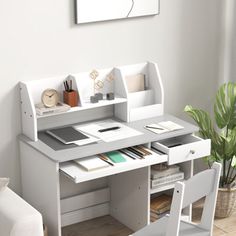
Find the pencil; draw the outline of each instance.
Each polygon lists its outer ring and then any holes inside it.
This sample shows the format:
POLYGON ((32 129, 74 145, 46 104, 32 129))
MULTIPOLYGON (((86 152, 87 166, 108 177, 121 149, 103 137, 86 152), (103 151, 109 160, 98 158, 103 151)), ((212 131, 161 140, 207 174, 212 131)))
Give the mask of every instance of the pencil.
POLYGON ((108 163, 109 165, 114 166, 114 164, 109 161, 108 160, 108 159, 105 155, 101 154, 99 154, 99 158, 104 161, 108 163))

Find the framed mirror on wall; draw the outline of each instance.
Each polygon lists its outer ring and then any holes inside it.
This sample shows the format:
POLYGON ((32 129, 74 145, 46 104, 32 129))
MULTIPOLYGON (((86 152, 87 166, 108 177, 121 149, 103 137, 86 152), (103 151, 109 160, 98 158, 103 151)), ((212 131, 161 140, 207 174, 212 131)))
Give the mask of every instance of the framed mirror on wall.
POLYGON ((75 0, 75 6, 76 18, 75 23, 78 24, 93 22, 121 19, 136 17, 141 16, 155 15, 159 14, 160 10, 160 0, 75 0))

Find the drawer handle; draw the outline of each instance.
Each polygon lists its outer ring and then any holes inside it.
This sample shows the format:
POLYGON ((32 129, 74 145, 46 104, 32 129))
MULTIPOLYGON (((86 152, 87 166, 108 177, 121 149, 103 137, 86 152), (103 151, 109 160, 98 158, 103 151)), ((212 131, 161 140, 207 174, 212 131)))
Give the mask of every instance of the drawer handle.
POLYGON ((194 150, 190 150, 190 154, 195 154, 195 151, 194 150))

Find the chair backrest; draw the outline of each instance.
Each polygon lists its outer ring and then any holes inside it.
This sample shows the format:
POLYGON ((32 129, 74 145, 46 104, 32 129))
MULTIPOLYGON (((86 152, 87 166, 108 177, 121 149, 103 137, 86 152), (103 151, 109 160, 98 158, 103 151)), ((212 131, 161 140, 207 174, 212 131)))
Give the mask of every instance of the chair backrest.
POLYGON ((175 186, 171 207, 170 215, 167 229, 166 236, 178 236, 179 232, 180 222, 182 209, 186 207, 195 202, 203 197, 206 197, 203 210, 201 221, 198 226, 203 229, 207 230, 212 233, 213 223, 214 219, 215 207, 217 195, 221 169, 221 164, 217 163, 214 163, 211 169, 208 169, 197 174, 188 180, 183 182, 177 182, 175 186))

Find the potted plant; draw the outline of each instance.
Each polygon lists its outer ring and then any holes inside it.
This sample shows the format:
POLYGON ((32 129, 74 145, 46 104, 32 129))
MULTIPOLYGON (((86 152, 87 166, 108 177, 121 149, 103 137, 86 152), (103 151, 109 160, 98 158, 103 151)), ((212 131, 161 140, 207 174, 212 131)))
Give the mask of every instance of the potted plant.
POLYGON ((215 215, 220 218, 227 217, 233 212, 236 200, 236 167, 236 83, 230 82, 222 85, 217 92, 214 107, 214 122, 208 113, 200 109, 196 109, 189 105, 186 106, 184 110, 199 126, 199 133, 201 137, 211 139, 211 155, 206 158, 209 168, 214 161, 222 162, 222 175, 220 181, 215 215))

